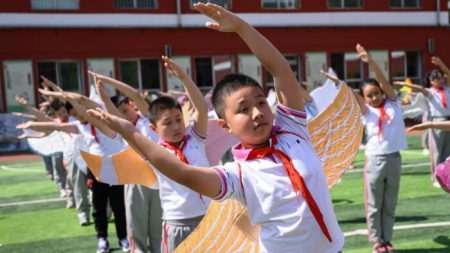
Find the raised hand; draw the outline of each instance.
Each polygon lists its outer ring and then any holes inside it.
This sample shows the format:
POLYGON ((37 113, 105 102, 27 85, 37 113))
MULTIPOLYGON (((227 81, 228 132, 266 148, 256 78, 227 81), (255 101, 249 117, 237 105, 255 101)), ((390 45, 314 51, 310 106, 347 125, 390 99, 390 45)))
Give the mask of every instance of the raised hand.
POLYGON ((21 105, 26 106, 24 105, 28 105, 28 103, 26 99, 22 96, 20 95, 16 95, 15 98, 16 102, 17 102, 21 105))
POLYGON ((170 72, 172 74, 176 77, 181 80, 181 79, 188 78, 188 76, 186 72, 176 63, 171 59, 164 55, 161 57, 164 62, 164 65, 170 72))
POLYGON ((360 59, 364 62, 369 63, 371 59, 369 55, 365 49, 364 47, 363 47, 359 44, 356 45, 356 50, 360 59))
POLYGON ((104 98, 108 98, 109 100, 110 95, 109 93, 104 86, 103 83, 102 79, 98 75, 94 73, 93 75, 94 79, 94 83, 95 89, 97 94, 104 98))
POLYGON ((55 91, 59 91, 57 92, 63 91, 62 89, 53 82, 46 78, 45 76, 41 75, 41 79, 44 81, 41 83, 44 87, 48 87, 55 91))
POLYGON ((325 70, 320 70, 320 73, 323 75, 327 78, 331 80, 337 84, 339 84, 340 81, 338 77, 330 74, 329 73, 324 71, 325 70))
POLYGON ((439 67, 443 64, 442 60, 440 58, 436 56, 432 56, 431 59, 432 64, 433 64, 439 67))
POLYGON ((195 3, 194 8, 201 13, 214 20, 215 22, 208 21, 205 25, 209 28, 215 30, 223 32, 234 32, 238 31, 244 21, 239 17, 233 13, 217 5, 209 3, 205 4, 206 3, 195 3))

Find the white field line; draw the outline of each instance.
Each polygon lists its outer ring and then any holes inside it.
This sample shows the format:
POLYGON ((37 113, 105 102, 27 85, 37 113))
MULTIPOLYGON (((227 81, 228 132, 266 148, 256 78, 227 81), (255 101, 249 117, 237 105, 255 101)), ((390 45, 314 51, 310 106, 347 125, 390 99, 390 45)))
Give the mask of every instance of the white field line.
POLYGON ((15 171, 32 172, 38 172, 42 170, 40 169, 25 169, 14 167, 3 165, 1 165, 0 168, 0 170, 9 171, 15 171))
MULTIPOLYGON (((411 164, 402 165, 402 169, 405 168, 413 168, 421 166, 431 165, 430 164, 428 161, 427 163, 423 163, 411 164)), ((346 172, 345 173, 345 174, 350 173, 364 172, 362 171, 365 169, 360 168, 362 169, 350 169, 346 172)))
MULTIPOLYGON (((417 228, 439 227, 444 226, 450 226, 450 222, 437 222, 433 223, 428 223, 418 224, 404 225, 394 226, 394 230, 401 230, 417 228)), ((367 229, 359 229, 348 232, 345 232, 344 235, 346 237, 358 235, 368 235, 368 233, 367 229)))
POLYGON ((0 208, 3 207, 13 206, 26 205, 30 204, 47 203, 54 202, 65 201, 65 198, 54 198, 50 199, 46 199, 34 200, 26 201, 16 202, 10 203, 0 204, 0 208))

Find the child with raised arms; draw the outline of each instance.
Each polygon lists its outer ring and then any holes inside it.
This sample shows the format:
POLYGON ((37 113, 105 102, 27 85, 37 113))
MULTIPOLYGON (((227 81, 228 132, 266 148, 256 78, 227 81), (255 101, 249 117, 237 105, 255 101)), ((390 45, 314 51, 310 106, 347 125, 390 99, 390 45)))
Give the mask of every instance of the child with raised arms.
MULTIPOLYGON (((218 122, 222 127, 236 135, 242 143, 232 149, 236 161, 212 169, 183 163, 164 152, 155 144, 138 133, 130 123, 100 111, 89 110, 90 114, 101 120, 124 136, 130 145, 137 149, 165 176, 203 195, 222 201, 229 198, 237 199, 247 208, 252 224, 261 226, 259 244, 260 252, 277 252, 336 253, 342 250, 344 243, 344 237, 339 227, 332 206, 321 162, 310 142, 303 102, 299 97, 302 91, 286 59, 271 43, 252 27, 238 16, 214 4, 197 3, 193 6, 199 11, 215 21, 206 23, 208 28, 224 32, 233 32, 239 35, 273 76, 279 104, 274 115, 268 105, 264 94, 258 83, 248 76, 237 74, 227 76, 214 88, 212 99, 214 107, 220 118, 218 122)), ((194 102, 198 98, 190 98, 194 102)))

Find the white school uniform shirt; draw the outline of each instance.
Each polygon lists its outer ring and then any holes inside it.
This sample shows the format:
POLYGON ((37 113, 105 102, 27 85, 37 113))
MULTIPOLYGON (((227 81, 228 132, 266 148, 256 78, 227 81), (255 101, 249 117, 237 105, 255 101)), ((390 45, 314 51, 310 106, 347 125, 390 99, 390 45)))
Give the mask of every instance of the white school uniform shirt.
POLYGON ((444 84, 443 83, 442 87, 444 90, 446 96, 447 104, 447 108, 442 107, 442 98, 440 93, 435 88, 431 88, 425 89, 428 91, 428 95, 426 98, 428 102, 430 115, 432 117, 449 117, 450 115, 450 88, 448 85, 444 84))
POLYGON ((338 224, 333 208, 321 161, 311 144, 307 128, 306 113, 290 109, 278 104, 275 113, 274 129, 278 128, 296 134, 278 134, 275 148, 284 152, 291 160, 295 168, 302 176, 308 189, 316 202, 322 214, 332 240, 331 244, 322 231, 306 201, 301 195, 296 195, 281 160, 275 155, 261 159, 245 161, 250 150, 239 149, 240 144, 232 149, 236 161, 227 163, 221 167, 214 168, 221 180, 222 185, 221 192, 214 200, 222 201, 229 198, 238 199, 248 210, 249 217, 252 224, 261 226, 259 244, 261 252, 306 253, 335 253, 340 251, 344 244, 344 236, 338 224))
MULTIPOLYGON (((186 187, 175 182, 156 170, 155 170, 158 179, 161 204, 163 211, 163 220, 176 220, 192 218, 204 215, 210 203, 210 199, 197 193, 186 187)), ((184 138, 187 143, 183 150, 183 153, 190 165, 205 167, 209 167, 209 163, 206 155, 205 142, 206 137, 201 135, 195 131, 194 127, 190 126, 188 129, 184 138)), ((167 151, 176 156, 175 151, 165 148, 167 151)), ((160 139, 160 145, 164 148, 162 145, 164 141, 160 139)))
POLYGON ((398 152, 407 149, 406 131, 400 101, 398 100, 385 99, 384 109, 391 120, 383 120, 382 133, 379 137, 378 132, 379 132, 378 121, 380 114, 379 110, 369 105, 366 105, 366 113, 362 115, 362 122, 366 129, 367 139, 367 143, 365 151, 365 155, 383 155, 398 152))
POLYGON ((318 115, 319 111, 318 110, 317 104, 315 102, 313 98, 311 101, 304 101, 304 106, 307 117, 307 121, 309 121, 311 120, 318 115))
POLYGON ((86 151, 92 154, 100 156, 106 156, 114 154, 120 152, 124 147, 122 139, 117 133, 114 138, 110 138, 102 133, 101 131, 94 127, 92 129, 90 123, 82 124, 79 120, 72 123, 77 130, 78 134, 82 135, 85 144, 87 149, 86 151), (94 134, 93 130, 95 132, 95 136, 94 134), (97 141, 95 138, 96 135, 97 141))
POLYGON ((155 142, 157 142, 159 139, 159 135, 150 128, 150 121, 148 117, 142 116, 139 112, 138 117, 138 118, 134 124, 135 128, 143 135, 155 142))

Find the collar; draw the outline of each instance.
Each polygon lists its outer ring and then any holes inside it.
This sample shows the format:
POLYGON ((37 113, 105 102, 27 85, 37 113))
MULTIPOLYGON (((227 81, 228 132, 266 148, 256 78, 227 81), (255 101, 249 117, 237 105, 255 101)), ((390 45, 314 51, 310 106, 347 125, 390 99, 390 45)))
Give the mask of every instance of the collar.
MULTIPOLYGON (((235 159, 236 160, 243 161, 247 160, 248 157, 251 151, 255 149, 245 149, 242 143, 240 143, 236 145, 231 149, 232 154, 235 159)), ((271 136, 278 133, 277 132, 281 129, 279 126, 275 126, 275 124, 272 128, 270 137, 271 136)), ((271 145, 271 138, 269 138, 269 145, 271 145)))
MULTIPOLYGON (((185 134, 181 142, 180 141, 180 145, 178 145, 178 147, 182 146, 183 143, 188 141, 191 137, 190 135, 186 134, 185 134)), ((168 145, 173 146, 172 144, 167 142, 164 140, 160 138, 159 140, 159 144, 162 146, 164 146, 168 145)))

